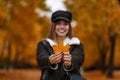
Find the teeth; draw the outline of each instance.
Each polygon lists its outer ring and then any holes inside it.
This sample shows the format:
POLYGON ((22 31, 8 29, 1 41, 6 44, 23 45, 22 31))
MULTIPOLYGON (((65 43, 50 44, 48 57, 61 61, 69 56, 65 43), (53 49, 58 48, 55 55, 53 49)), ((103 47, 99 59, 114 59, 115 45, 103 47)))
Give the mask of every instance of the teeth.
POLYGON ((60 30, 60 32, 64 32, 64 30, 60 30))

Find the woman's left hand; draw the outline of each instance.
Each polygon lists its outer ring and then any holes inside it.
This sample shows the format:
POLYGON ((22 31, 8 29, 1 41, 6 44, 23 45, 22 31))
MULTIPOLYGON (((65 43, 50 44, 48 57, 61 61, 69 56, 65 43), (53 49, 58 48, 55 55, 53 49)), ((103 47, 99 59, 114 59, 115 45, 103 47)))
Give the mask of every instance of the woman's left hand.
POLYGON ((63 61, 65 66, 68 67, 66 66, 71 66, 71 62, 72 58, 70 53, 69 55, 69 52, 63 52, 63 61))

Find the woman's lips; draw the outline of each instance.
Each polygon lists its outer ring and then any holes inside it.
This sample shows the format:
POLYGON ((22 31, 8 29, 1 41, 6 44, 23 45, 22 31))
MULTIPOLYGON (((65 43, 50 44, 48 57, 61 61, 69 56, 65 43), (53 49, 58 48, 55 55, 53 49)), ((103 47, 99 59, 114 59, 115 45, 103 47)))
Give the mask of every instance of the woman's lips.
POLYGON ((66 30, 59 30, 60 33, 64 33, 66 30))

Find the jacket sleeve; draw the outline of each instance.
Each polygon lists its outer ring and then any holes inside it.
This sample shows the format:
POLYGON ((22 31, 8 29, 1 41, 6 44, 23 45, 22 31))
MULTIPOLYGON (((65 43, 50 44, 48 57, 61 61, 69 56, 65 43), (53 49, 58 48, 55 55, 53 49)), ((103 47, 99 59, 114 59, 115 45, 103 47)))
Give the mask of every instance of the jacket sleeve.
POLYGON ((45 48, 42 41, 38 43, 37 48, 36 56, 37 62, 40 68, 43 69, 49 68, 49 53, 45 48))
POLYGON ((71 49, 70 53, 72 57, 72 64, 73 70, 79 69, 82 65, 84 62, 84 54, 83 45, 81 44, 79 45, 71 45, 71 49))

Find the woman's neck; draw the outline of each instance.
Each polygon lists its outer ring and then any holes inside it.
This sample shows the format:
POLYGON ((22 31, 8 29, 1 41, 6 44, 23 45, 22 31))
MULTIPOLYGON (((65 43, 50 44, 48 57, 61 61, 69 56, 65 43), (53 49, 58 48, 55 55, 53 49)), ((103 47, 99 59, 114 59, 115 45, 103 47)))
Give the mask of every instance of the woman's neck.
POLYGON ((57 42, 64 41, 64 39, 67 37, 56 37, 57 42))

